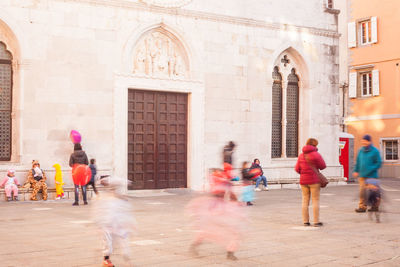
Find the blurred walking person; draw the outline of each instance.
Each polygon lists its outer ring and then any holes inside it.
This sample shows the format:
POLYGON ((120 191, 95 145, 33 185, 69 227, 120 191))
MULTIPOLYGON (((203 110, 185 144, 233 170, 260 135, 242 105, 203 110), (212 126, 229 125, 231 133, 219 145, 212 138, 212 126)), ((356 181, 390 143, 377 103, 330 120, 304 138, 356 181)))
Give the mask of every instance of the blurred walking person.
POLYGON ((320 183, 320 179, 316 171, 325 169, 326 167, 325 161, 324 161, 317 148, 318 144, 317 140, 313 138, 309 138, 306 143, 306 145, 302 148, 302 152, 299 156, 295 168, 296 172, 300 174, 300 182, 302 193, 302 214, 303 222, 304 226, 310 226, 309 211, 309 207, 310 197, 312 200, 313 212, 313 216, 314 226, 322 226, 323 224, 319 219, 319 215, 320 183))
POLYGON ((112 179, 106 178, 101 178, 100 183, 108 189, 101 193, 93 202, 92 213, 93 219, 101 230, 103 237, 103 266, 112 267, 115 265, 111 262, 111 255, 113 254, 117 244, 119 243, 124 262, 129 266, 132 266, 129 243, 131 235, 136 229, 136 222, 133 215, 133 210, 128 198, 123 195, 124 185, 124 180, 112 176, 112 179))
POLYGON ((190 247, 191 254, 198 255, 197 248, 206 241, 214 242, 224 246, 227 252, 227 259, 232 260, 238 260, 234 254, 238 248, 243 235, 244 226, 246 222, 246 217, 243 212, 243 208, 238 201, 233 201, 224 197, 228 187, 230 186, 230 177, 225 171, 217 169, 212 174, 210 178, 210 195, 196 198, 189 202, 186 208, 186 212, 192 219, 193 226, 196 233, 194 240, 190 247))
MULTIPOLYGON (((366 183, 366 179, 371 178, 378 179, 378 170, 381 166, 381 159, 380 154, 378 149, 374 147, 372 143, 372 139, 370 135, 367 134, 363 136, 361 141, 362 145, 358 153, 356 163, 353 174, 354 179, 358 177, 359 187, 359 207, 355 209, 356 212, 361 213, 367 211, 367 205, 365 197, 366 183)), ((378 209, 375 206, 374 209, 378 209)))

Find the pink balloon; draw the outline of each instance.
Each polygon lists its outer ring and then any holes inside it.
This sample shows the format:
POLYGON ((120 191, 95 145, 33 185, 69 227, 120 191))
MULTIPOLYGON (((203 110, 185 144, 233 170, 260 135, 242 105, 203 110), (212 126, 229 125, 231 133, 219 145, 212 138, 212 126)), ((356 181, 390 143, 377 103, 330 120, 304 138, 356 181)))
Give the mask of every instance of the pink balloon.
POLYGON ((81 142, 81 136, 79 132, 75 130, 71 130, 70 134, 70 138, 73 143, 76 144, 81 142))

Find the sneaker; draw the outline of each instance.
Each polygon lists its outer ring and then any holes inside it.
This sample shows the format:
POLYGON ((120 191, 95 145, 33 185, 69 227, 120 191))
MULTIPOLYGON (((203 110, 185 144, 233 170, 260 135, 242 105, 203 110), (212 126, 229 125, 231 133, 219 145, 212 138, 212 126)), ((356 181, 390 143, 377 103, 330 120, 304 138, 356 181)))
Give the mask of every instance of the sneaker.
POLYGON ((63 192, 61 195, 62 200, 63 199, 65 199, 65 196, 63 192))
POLYGON ((12 201, 12 197, 7 197, 7 201, 9 202, 12 201))
POLYGON ((88 205, 88 202, 86 201, 85 200, 84 205, 88 205))
POLYGON ((321 222, 317 222, 319 223, 314 223, 314 227, 319 227, 323 226, 323 223, 321 222))
POLYGON ((379 210, 379 208, 377 207, 370 207, 372 208, 368 209, 368 212, 378 212, 379 210))
POLYGON ((302 224, 305 226, 309 226, 312 225, 308 222, 302 224))
POLYGON ((75 202, 71 205, 75 206, 79 206, 79 203, 77 202, 75 202))
POLYGON ((110 259, 105 259, 107 260, 103 260, 103 266, 112 267, 114 267, 114 265, 111 261, 110 259))
POLYGON ((355 212, 360 213, 366 212, 366 209, 361 208, 357 208, 356 210, 355 208, 355 212))
POLYGON ((257 187, 258 188, 256 188, 253 190, 257 192, 261 191, 261 189, 257 187))
POLYGON ((62 198, 59 196, 58 196, 54 199, 59 200, 62 198))
POLYGON ((19 201, 18 196, 15 196, 14 199, 14 201, 19 201))
POLYGON ((263 190, 265 191, 269 191, 268 187, 264 187, 263 190))
POLYGON ((254 205, 252 202, 248 201, 247 204, 247 206, 251 206, 254 205))

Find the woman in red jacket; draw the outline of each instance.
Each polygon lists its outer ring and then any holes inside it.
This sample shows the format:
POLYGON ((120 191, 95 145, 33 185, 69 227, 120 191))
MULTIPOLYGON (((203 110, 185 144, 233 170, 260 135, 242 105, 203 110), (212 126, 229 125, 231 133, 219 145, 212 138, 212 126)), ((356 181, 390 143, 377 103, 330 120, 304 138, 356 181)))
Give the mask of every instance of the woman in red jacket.
POLYGON ((318 152, 317 146, 318 142, 315 138, 311 138, 307 140, 306 146, 304 146, 296 164, 295 171, 300 174, 300 183, 302 191, 302 214, 304 226, 310 226, 309 217, 309 207, 310 195, 312 199, 313 211, 314 226, 322 226, 323 224, 319 220, 319 208, 320 186, 320 181, 316 171, 325 169, 326 165, 322 157, 318 152))

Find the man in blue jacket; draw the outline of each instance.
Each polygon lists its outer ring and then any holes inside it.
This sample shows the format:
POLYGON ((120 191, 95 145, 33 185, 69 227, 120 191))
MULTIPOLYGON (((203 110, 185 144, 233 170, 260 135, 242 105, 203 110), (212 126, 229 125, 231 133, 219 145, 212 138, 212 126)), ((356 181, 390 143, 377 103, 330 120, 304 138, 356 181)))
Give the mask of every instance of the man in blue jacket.
POLYGON ((365 180, 368 178, 373 178, 378 179, 378 170, 381 165, 381 159, 380 155, 379 150, 372 145, 371 139, 371 135, 365 134, 361 142, 363 147, 359 150, 354 170, 353 177, 358 178, 359 182, 359 186, 360 196, 359 207, 354 211, 359 212, 365 212, 367 208, 365 198, 365 185, 366 187, 365 180))

